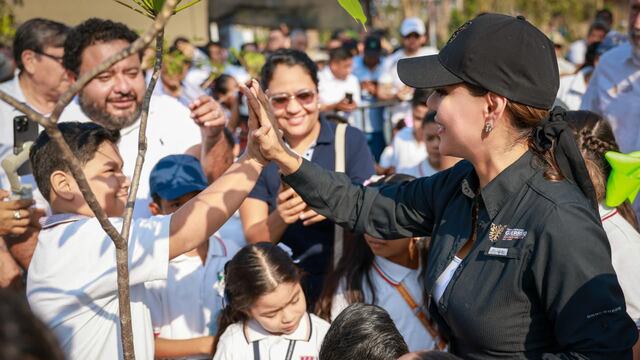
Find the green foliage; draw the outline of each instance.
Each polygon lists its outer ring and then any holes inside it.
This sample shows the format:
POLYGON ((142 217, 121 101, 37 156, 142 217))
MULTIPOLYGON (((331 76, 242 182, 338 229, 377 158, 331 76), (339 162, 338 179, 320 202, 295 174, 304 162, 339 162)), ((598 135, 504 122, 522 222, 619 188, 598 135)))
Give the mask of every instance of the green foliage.
POLYGON ((250 75, 255 78, 259 77, 260 72, 266 60, 265 56, 261 53, 249 51, 244 51, 238 52, 235 48, 231 48, 231 53, 241 64, 250 75))
POLYGON ((171 52, 166 52, 163 56, 163 64, 164 70, 166 74, 172 76, 181 74, 184 70, 185 66, 190 63, 190 59, 186 56, 179 50, 175 50, 171 52))
POLYGON ((16 30, 16 26, 13 14, 13 10, 9 4, 4 0, 0 0, 0 44, 7 46, 11 46, 16 30))
MULTIPOLYGON (((116 2, 128 8, 152 19, 156 19, 155 18, 162 8, 166 0, 113 0, 116 2)), ((185 4, 181 5, 182 0, 178 0, 177 5, 173 12, 175 14, 200 2, 202 0, 191 0, 185 4)))
POLYGON ((355 21, 360 23, 363 27, 366 32, 366 24, 367 18, 361 5, 359 0, 338 0, 339 4, 353 17, 355 21))

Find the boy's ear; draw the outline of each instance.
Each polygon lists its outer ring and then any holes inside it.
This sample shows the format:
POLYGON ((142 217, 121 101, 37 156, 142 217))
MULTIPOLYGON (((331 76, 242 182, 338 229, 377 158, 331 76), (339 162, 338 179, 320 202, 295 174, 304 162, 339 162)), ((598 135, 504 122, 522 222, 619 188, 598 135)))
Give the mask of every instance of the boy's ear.
POLYGON ((159 215, 162 213, 161 210, 160 206, 156 203, 152 201, 148 205, 150 211, 153 216, 159 215))
POLYGON ((75 195, 73 191, 73 187, 72 182, 71 175, 59 170, 57 170, 52 173, 50 177, 51 191, 55 192, 56 195, 61 198, 68 201, 72 201, 75 195))

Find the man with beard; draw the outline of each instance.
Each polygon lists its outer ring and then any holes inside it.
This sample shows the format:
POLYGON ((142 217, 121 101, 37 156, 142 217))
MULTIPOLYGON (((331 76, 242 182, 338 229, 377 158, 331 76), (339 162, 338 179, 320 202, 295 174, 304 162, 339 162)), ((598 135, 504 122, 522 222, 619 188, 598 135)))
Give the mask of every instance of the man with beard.
MULTIPOLYGON (((134 217, 150 217, 147 205, 150 201, 149 194, 149 174, 153 165, 167 155, 184 153, 193 146, 200 143, 213 144, 223 140, 222 129, 226 119, 218 103, 208 96, 201 96, 186 107, 168 95, 152 97, 149 113, 147 132, 147 150, 141 175, 134 213, 134 217)), ((78 104, 89 119, 109 129, 120 130, 121 139, 118 145, 124 160, 124 174, 132 177, 137 154, 139 122, 145 87, 140 54, 134 54, 118 62, 100 74, 86 85, 78 95, 78 104)), ((101 19, 92 18, 72 29, 65 42, 65 52, 63 64, 69 73, 72 82, 114 54, 129 46, 139 36, 123 24, 101 19)))
MULTIPOLYGON (((594 72, 588 88, 582 99, 581 109, 593 111, 603 116, 610 122, 621 151, 627 153, 633 151, 640 150, 640 16, 640 0, 629 0, 629 41, 603 54, 594 72)), ((635 201, 634 206, 636 214, 640 216, 640 201, 635 201)))

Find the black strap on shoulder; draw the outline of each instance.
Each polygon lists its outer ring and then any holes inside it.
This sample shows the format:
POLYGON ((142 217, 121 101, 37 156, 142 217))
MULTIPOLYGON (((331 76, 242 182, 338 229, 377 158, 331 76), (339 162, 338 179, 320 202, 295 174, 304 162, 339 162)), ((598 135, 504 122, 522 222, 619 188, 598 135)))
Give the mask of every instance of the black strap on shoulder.
POLYGON ((295 346, 296 342, 295 340, 290 340, 286 355, 285 360, 290 360, 292 359, 295 346))
POLYGON ((259 341, 254 341, 253 344, 253 346, 254 360, 260 360, 260 356, 259 341))

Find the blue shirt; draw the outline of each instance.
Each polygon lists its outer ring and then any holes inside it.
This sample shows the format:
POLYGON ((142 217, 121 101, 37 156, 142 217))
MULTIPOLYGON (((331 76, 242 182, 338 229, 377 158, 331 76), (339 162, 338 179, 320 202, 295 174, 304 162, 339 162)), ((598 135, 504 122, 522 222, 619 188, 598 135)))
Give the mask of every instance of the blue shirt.
MULTIPOLYGON (((304 226, 301 220, 288 226, 280 240, 292 249, 294 259, 300 259, 299 265, 307 274, 318 275, 325 274, 328 269, 332 255, 334 223, 326 220, 309 226, 304 226)), ((353 183, 361 184, 374 174, 374 162, 363 133, 355 128, 348 126, 346 130, 345 139, 346 156, 345 167, 346 173, 353 183)), ((336 124, 327 121, 320 117, 321 126, 311 161, 326 169, 335 170, 335 134, 336 124)), ((269 212, 275 210, 277 203, 277 197, 281 182, 280 174, 275 163, 270 163, 263 170, 254 188, 248 197, 266 201, 269 207, 269 212)))

